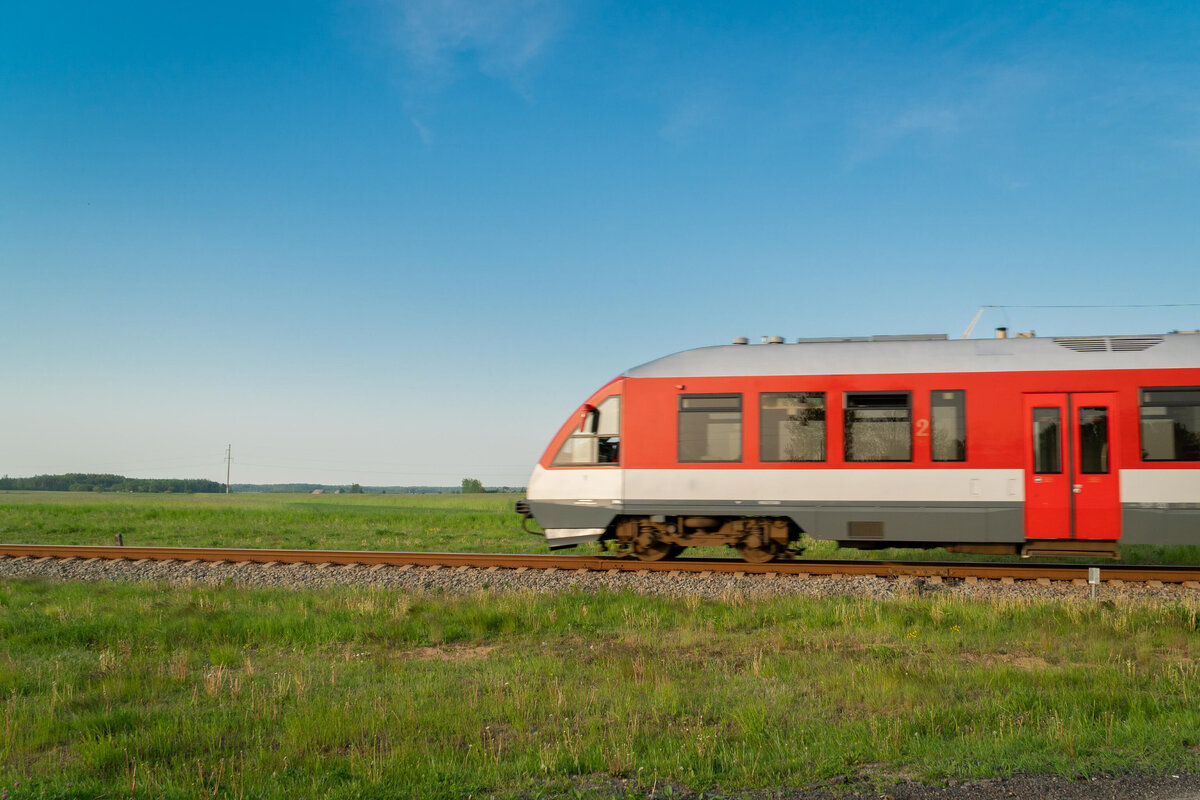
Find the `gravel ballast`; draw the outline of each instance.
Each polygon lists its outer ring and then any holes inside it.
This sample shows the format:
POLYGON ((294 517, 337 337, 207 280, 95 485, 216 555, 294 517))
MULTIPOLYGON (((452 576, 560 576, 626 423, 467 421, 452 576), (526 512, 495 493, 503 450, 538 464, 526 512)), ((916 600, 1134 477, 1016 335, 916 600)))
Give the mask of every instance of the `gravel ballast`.
MULTIPOLYGON (((311 564, 197 563, 147 561, 14 558, 0 558, 0 578, 13 579, 25 578, 67 581, 123 581, 165 583, 175 585, 233 585, 250 588, 315 589, 332 586, 371 586, 401 591, 475 593, 480 591, 553 593, 560 592, 632 592, 649 595, 719 599, 734 597, 792 596, 807 597, 854 596, 872 599, 934 595, 949 597, 1048 600, 1090 600, 1092 587, 1065 581, 934 580, 910 577, 844 576, 812 576, 644 571, 425 567, 316 566, 311 564)), ((1096 600, 1200 603, 1200 591, 1181 584, 1153 585, 1130 582, 1099 585, 1096 600)))

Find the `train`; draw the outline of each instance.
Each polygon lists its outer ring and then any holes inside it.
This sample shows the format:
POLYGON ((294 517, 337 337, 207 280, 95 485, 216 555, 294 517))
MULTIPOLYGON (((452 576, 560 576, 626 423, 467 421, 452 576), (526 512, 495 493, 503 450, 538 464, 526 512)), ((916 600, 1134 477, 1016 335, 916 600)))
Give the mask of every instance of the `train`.
POLYGON ((594 392, 564 422, 536 465, 517 511, 554 550, 597 541, 604 550, 649 561, 672 558, 692 546, 728 546, 753 563, 796 555, 804 536, 852 548, 935 547, 969 553, 1119 557, 1118 544, 1200 544, 1200 331, 1173 331, 1165 334, 1041 337, 998 330, 995 338, 952 339, 943 334, 785 340, 781 337, 685 350, 629 369, 594 392))

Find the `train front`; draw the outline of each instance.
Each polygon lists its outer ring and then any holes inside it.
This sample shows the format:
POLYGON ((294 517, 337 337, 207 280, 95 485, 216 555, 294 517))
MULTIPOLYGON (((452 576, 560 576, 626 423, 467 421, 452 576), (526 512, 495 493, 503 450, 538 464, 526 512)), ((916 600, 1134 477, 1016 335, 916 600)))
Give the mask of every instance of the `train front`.
POLYGON ((518 502, 516 510, 523 515, 527 532, 544 535, 551 550, 565 548, 600 540, 620 513, 623 496, 623 475, 620 463, 622 379, 618 377, 592 395, 561 427, 535 467, 528 484, 526 499, 518 502), (543 529, 539 532, 528 529, 528 520, 534 520, 543 529))

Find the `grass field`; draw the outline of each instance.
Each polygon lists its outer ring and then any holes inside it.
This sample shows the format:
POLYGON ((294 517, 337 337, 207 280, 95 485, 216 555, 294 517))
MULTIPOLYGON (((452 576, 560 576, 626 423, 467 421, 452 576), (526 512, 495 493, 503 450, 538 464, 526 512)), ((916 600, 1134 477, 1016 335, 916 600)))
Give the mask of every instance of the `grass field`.
MULTIPOLYGON (((526 553, 549 552, 542 539, 523 533, 513 505, 519 494, 378 495, 238 494, 187 495, 1 491, 0 496, 0 542, 96 545, 111 544, 119 533, 127 546, 186 546, 526 553)), ((832 542, 806 542, 806 556, 821 558, 872 558, 956 560, 988 560, 982 556, 947 553, 944 549, 861 551, 837 548, 832 542)), ((1200 547, 1134 547, 1122 547, 1122 558, 1128 563, 1200 563, 1200 547)), ((729 548, 689 549, 688 555, 734 556, 729 548)), ((595 552, 595 546, 584 546, 568 552, 595 552)))
POLYGON ((26 492, 0 492, 0 539, 10 542, 109 545, 119 533, 127 546, 177 546, 471 552, 548 552, 543 539, 523 533, 513 505, 520 495, 506 494, 319 495, 297 494, 197 494, 193 495, 26 492))
POLYGON ((356 797, 672 797, 685 787, 715 797, 742 789, 818 785, 840 775, 885 782, 906 776, 929 781, 1022 773, 1081 776, 1101 773, 1200 769, 1200 638, 1195 604, 1157 607, 917 599, 872 603, 852 599, 676 600, 628 595, 408 595, 361 588, 298 593, 281 590, 8 582, 0 585, 0 781, 9 797, 356 797))
MULTIPOLYGON (((885 782, 906 776, 931 781, 1026 772, 1080 775, 1125 771, 1200 770, 1200 603, 1148 606, 1076 603, 972 602, 935 597, 875 603, 849 598, 702 601, 625 595, 411 594, 362 588, 310 591, 0 581, 0 800, 28 797, 559 797, 671 797, 686 788, 714 797, 746 789, 817 785, 841 776, 885 782)), ((542 540, 521 533, 510 495, 125 495, 0 492, 0 538, 8 541, 107 544, 120 532, 126 544, 523 552, 545 551, 542 540)), ((1179 553, 1149 549, 1142 558, 1167 560, 1179 553)), ((824 546, 823 555, 858 555, 824 546)))

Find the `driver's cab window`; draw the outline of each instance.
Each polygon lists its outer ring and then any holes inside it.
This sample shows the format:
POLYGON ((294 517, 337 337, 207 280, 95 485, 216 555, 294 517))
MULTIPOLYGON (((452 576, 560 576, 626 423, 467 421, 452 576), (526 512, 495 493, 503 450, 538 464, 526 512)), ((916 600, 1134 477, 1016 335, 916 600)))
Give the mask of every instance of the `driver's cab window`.
POLYGON ((592 408, 585 407, 575 424, 572 433, 559 450, 552 463, 557 466, 572 465, 619 464, 620 414, 620 396, 610 396, 592 408))

